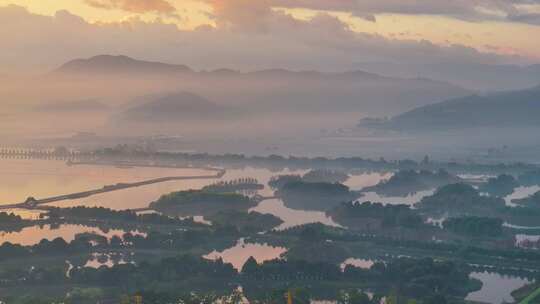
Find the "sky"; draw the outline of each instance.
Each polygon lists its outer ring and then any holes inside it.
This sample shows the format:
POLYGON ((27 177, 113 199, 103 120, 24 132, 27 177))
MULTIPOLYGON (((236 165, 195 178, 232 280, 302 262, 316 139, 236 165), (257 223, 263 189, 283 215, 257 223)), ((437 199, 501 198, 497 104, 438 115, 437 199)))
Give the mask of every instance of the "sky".
POLYGON ((0 49, 0 73, 18 69, 48 69, 74 58, 91 56, 99 53, 124 54, 148 59, 188 64, 200 69, 224 67, 243 69, 253 69, 271 67, 286 67, 302 69, 344 69, 349 65, 366 62, 414 62, 535 63, 540 62, 540 35, 540 0, 282 0, 0 0, 0 42, 8 46, 0 49))

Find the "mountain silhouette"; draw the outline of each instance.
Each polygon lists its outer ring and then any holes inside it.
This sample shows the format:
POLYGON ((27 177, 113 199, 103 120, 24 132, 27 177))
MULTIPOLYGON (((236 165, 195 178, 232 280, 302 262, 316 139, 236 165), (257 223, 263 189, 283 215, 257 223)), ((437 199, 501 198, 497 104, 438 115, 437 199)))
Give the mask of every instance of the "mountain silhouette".
POLYGON ((121 74, 126 73, 130 74, 134 73, 155 74, 163 74, 180 73, 193 72, 190 68, 184 65, 176 65, 157 62, 143 61, 134 59, 127 56, 98 55, 87 59, 75 59, 64 64, 54 72, 62 74, 121 74))
POLYGON ((396 116, 389 120, 364 120, 360 125, 405 130, 412 130, 455 129, 477 127, 540 127, 540 86, 528 89, 524 90, 502 92, 484 96, 474 95, 420 107, 396 116))

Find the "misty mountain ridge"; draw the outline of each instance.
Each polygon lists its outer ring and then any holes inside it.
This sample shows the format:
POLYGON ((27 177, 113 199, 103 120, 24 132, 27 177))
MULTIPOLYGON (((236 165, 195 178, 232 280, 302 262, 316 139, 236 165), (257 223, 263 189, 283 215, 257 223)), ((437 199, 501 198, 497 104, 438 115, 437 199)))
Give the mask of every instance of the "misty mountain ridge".
POLYGON ((457 63, 437 63, 415 64, 401 63, 375 62, 373 63, 358 63, 353 66, 366 71, 396 77, 408 78, 413 77, 421 77, 448 82, 454 84, 467 88, 480 91, 496 91, 523 90, 531 87, 540 82, 540 64, 524 65, 502 64, 457 63))
POLYGON ((103 98, 99 93, 110 91, 114 93, 112 100, 117 100, 121 94, 132 97, 165 92, 185 91, 205 96, 220 105, 239 107, 253 113, 331 113, 348 113, 355 112, 370 115, 392 115, 440 100, 455 98, 472 94, 473 92, 448 83, 422 78, 393 78, 359 70, 343 72, 324 72, 309 70, 295 71, 279 68, 268 69, 250 72, 244 72, 226 68, 207 71, 195 71, 185 65, 174 65, 136 60, 126 56, 101 55, 88 59, 79 59, 66 64, 52 73, 49 81, 69 80, 70 89, 75 84, 80 85, 87 96, 103 98))
POLYGON ((198 95, 183 91, 179 92, 157 96, 149 96, 142 98, 126 109, 117 117, 124 121, 149 123, 152 122, 160 122, 169 123, 178 120, 200 120, 217 118, 223 115, 227 112, 227 108, 216 104, 198 95))
POLYGON ((159 62, 143 61, 137 60, 127 56, 121 55, 116 56, 110 55, 100 55, 85 59, 77 59, 67 62, 53 72, 59 74, 118 74, 131 73, 168 74, 193 72, 190 68, 184 65, 179 65, 167 64, 159 62))
POLYGON ((540 127, 540 85, 529 89, 503 92, 481 96, 473 95, 420 107, 396 116, 388 120, 384 119, 364 119, 359 125, 369 127, 402 130, 444 130, 483 127, 540 127))
POLYGON ((100 74, 121 74, 125 73, 142 74, 183 74, 187 73, 196 74, 200 76, 212 76, 261 77, 278 78, 287 77, 308 79, 363 80, 411 80, 442 83, 444 81, 438 81, 427 78, 410 78, 388 77, 360 70, 354 70, 342 72, 324 72, 313 70, 303 70, 297 71, 280 68, 274 68, 258 70, 250 72, 244 72, 237 70, 225 68, 221 68, 209 71, 202 71, 198 72, 186 65, 172 64, 140 60, 124 55, 99 55, 85 59, 75 59, 64 64, 52 72, 55 74, 77 74, 82 75, 87 74, 91 75, 100 74))

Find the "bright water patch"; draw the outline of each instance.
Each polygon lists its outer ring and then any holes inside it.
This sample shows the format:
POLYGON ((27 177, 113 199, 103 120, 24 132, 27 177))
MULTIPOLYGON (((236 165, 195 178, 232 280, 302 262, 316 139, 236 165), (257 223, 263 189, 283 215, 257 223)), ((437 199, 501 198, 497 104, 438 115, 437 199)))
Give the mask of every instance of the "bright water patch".
POLYGON ((286 207, 282 200, 278 199, 264 200, 257 206, 248 211, 254 211, 265 214, 271 214, 280 218, 284 222, 274 229, 281 230, 300 225, 312 223, 322 223, 331 226, 340 226, 323 212, 316 211, 296 210, 286 207))
POLYGON ((471 274, 471 277, 482 281, 483 285, 481 289, 468 295, 466 299, 468 300, 494 304, 511 303, 515 300, 511 297, 511 292, 532 282, 528 280, 517 277, 503 275, 495 273, 481 272, 476 272, 471 274))
MULTIPOLYGON (((57 226, 46 225, 40 226, 33 226, 24 228, 19 232, 0 233, 0 237, 1 243, 10 242, 14 244, 29 245, 33 245, 38 243, 43 239, 52 240, 59 237, 63 238, 66 242, 70 242, 75 239, 75 235, 83 233, 93 233, 110 238, 115 235, 121 237, 127 231, 116 229, 111 229, 103 230, 99 228, 81 225, 65 224, 57 226)), ((128 231, 134 234, 145 235, 137 231, 128 231)))
POLYGON ((202 257, 213 260, 220 258, 227 263, 231 263, 237 270, 241 270, 246 261, 251 257, 253 257, 260 263, 278 258, 288 250, 283 247, 276 247, 265 244, 245 243, 243 239, 240 239, 235 246, 220 252, 214 251, 202 257))
POLYGON ((424 197, 433 195, 435 193, 435 189, 430 189, 432 190, 419 191, 408 195, 404 197, 398 197, 384 196, 380 195, 375 192, 367 192, 363 193, 357 201, 363 202, 367 201, 393 205, 399 204, 414 205, 422 200, 424 197))

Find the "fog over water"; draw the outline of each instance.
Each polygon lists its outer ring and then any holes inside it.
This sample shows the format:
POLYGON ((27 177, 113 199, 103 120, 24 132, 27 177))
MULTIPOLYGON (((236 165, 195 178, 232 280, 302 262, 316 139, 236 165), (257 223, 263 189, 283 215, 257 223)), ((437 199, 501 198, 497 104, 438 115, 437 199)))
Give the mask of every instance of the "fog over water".
POLYGON ((540 297, 540 39, 540 2, 536 0, 417 1, 373 0, 0 0, 0 304, 62 303, 85 304, 108 303, 229 303, 424 304, 537 303, 540 297))

